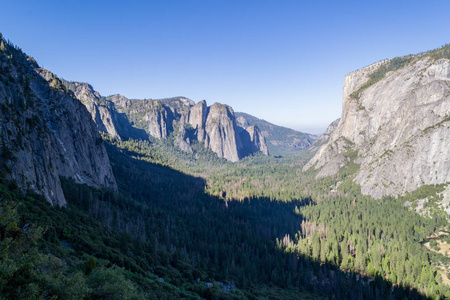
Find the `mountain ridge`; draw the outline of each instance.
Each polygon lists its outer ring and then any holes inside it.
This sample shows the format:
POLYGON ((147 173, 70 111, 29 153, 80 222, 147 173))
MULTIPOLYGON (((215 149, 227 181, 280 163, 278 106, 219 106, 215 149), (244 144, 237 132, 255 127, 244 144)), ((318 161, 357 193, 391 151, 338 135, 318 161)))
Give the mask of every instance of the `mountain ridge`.
POLYGON ((116 183, 104 145, 95 125, 86 109, 64 86, 57 76, 39 66, 34 59, 26 55, 17 47, 0 39, 0 125, 2 146, 0 150, 2 157, 2 166, 8 170, 8 178, 13 179, 24 189, 29 188, 45 196, 50 203, 64 206, 66 202, 61 186, 60 176, 71 178, 79 183, 83 183, 96 187, 117 189, 116 183))
POLYGON ((268 155, 265 138, 256 126, 243 131, 238 127, 233 109, 225 104, 215 103, 208 107, 205 100, 196 103, 185 97, 177 97, 158 99, 129 99, 119 94, 103 97, 88 84, 75 82, 63 81, 67 88, 73 91, 91 114, 92 118, 98 125, 99 130, 122 139, 132 138, 145 140, 151 137, 158 139, 168 139, 173 133, 174 137, 174 146, 190 154, 193 150, 190 144, 193 139, 204 143, 206 149, 211 149, 220 158, 224 158, 230 161, 235 162, 250 154, 258 152, 268 155))

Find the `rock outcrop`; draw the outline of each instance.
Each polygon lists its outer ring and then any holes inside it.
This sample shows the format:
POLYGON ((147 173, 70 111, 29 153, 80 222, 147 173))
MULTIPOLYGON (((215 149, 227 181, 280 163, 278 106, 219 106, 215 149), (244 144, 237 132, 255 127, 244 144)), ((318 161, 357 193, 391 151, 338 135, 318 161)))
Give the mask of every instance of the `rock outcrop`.
POLYGON ((312 145, 308 148, 308 152, 314 153, 315 152, 324 144, 328 142, 330 138, 332 133, 334 132, 337 127, 338 123, 339 125, 340 118, 331 123, 328 127, 326 131, 314 141, 312 145))
POLYGON ((300 151, 311 146, 317 137, 317 136, 301 132, 288 128, 276 125, 248 114, 240 112, 236 112, 236 120, 239 127, 246 128, 253 125, 256 125, 266 141, 267 145, 267 151, 271 153, 271 155, 283 155, 300 151))
POLYGON ((269 153, 266 142, 264 136, 260 130, 256 125, 252 125, 244 128, 240 133, 240 137, 242 141, 244 147, 249 154, 260 152, 266 155, 269 155, 269 153))
POLYGON ((360 70, 348 74, 345 78, 343 93, 343 109, 342 116, 336 128, 331 135, 328 142, 321 147, 304 169, 319 168, 318 178, 335 174, 348 162, 348 152, 357 152, 356 162, 360 164, 360 169, 356 175, 355 182, 361 185, 362 192, 377 198, 386 195, 397 195, 412 191, 423 185, 450 182, 450 67, 449 46, 440 49, 414 56, 410 56, 382 61, 360 70))
POLYGON ((64 82, 68 89, 72 90, 80 101, 84 104, 91 114, 92 118, 98 126, 98 130, 125 140, 129 138, 140 139, 146 139, 150 137, 158 139, 166 139, 174 132, 174 144, 184 152, 192 153, 191 141, 197 140, 204 143, 205 147, 216 153, 218 157, 235 162, 245 156, 259 151, 268 155, 267 146, 263 135, 256 126, 251 126, 246 130, 237 126, 233 109, 226 105, 215 103, 209 108, 204 100, 196 104, 192 100, 182 97, 178 97, 163 99, 156 99, 132 100, 120 95, 115 95, 107 97, 101 97, 89 84, 73 82, 64 82), (243 129, 247 134, 242 134, 243 129))
POLYGON ((125 107, 127 107, 131 101, 122 96, 118 95, 114 96, 113 101, 106 101, 98 92, 94 90, 92 86, 86 83, 72 82, 61 80, 67 89, 73 92, 77 99, 80 100, 90 113, 92 118, 97 125, 99 131, 103 132, 120 139, 127 139, 131 138, 138 139, 145 139, 146 135, 145 131, 131 126, 127 116, 123 113, 118 112, 116 108, 116 103, 125 107))
POLYGON ((243 153, 243 146, 238 134, 238 131, 234 116, 234 112, 230 106, 217 103, 214 103, 209 109, 205 124, 205 131, 206 135, 205 142, 205 146, 209 148, 219 156, 233 162, 237 161, 244 156, 243 153))
POLYGON ((195 104, 192 100, 182 97, 177 97, 165 99, 159 99, 155 100, 151 99, 137 100, 131 100, 119 95, 116 95, 105 98, 105 100, 113 102, 118 112, 126 115, 129 121, 133 127, 143 130, 149 135, 158 139, 165 139, 173 132, 177 125, 177 122, 185 110, 195 104))
POLYGON ((208 114, 208 109, 207 104, 205 100, 202 100, 195 105, 191 108, 189 110, 187 113, 186 121, 181 123, 185 123, 191 124, 192 128, 196 130, 196 134, 198 141, 204 141, 206 137, 205 127, 206 123, 206 119, 208 114))
POLYGON ((268 155, 267 145, 263 136, 257 126, 249 126, 246 128, 238 127, 233 109, 229 106, 218 103, 214 103, 212 106, 208 107, 205 100, 203 100, 190 108, 183 116, 180 120, 179 135, 184 138, 177 138, 177 141, 185 141, 186 143, 181 142, 178 146, 185 152, 189 152, 193 151, 185 144, 189 144, 186 133, 187 128, 193 130, 192 137, 200 141, 204 142, 205 146, 213 151, 221 158, 234 162, 250 154, 258 152, 268 155))
POLYGON ((117 189, 116 184, 105 148, 90 115, 83 104, 74 97, 73 93, 68 92, 60 80, 52 73, 39 67, 33 58, 27 56, 20 50, 0 39, 0 125, 1 145, 0 149, 2 169, 6 171, 8 177, 15 180, 19 185, 25 189, 29 188, 44 195, 52 204, 65 205, 66 201, 61 188, 60 176, 72 178, 79 183, 85 183, 91 186, 117 189))

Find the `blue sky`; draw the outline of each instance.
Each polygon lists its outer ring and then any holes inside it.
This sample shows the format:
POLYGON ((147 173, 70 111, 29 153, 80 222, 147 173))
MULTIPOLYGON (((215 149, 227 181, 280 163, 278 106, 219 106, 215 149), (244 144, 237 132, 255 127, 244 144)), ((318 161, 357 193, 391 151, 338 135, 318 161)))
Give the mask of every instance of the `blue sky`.
POLYGON ((38 61, 40 65, 68 80, 88 82, 104 96, 119 93, 129 98, 160 98, 174 96, 185 96, 197 102, 206 99, 209 104, 219 102, 231 105, 235 111, 243 111, 277 124, 312 133, 321 133, 334 120, 340 116, 342 107, 342 87, 345 74, 382 59, 430 50, 450 42, 450 0, 397 1, 255 1, 249 0, 231 1, 170 0, 152 1, 39 1, 2 0, 0 4, 0 32, 38 61))

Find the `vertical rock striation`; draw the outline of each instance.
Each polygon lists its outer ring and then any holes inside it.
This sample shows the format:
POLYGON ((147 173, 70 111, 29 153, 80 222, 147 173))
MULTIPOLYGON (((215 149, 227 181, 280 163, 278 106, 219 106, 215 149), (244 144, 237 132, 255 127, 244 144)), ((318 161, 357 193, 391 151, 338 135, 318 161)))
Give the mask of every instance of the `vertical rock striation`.
POLYGON ((116 108, 116 102, 117 102, 125 106, 127 105, 126 98, 122 96, 118 95, 114 97, 114 101, 108 101, 103 97, 88 84, 87 83, 73 82, 62 80, 67 89, 73 92, 76 98, 81 101, 91 115, 92 118, 97 125, 99 131, 103 132, 120 139, 127 139, 131 138, 138 139, 145 139, 146 137, 145 131, 133 127, 128 120, 128 117, 123 113, 118 112, 116 108))
POLYGON ((323 145, 304 169, 314 168, 319 169, 318 177, 329 176, 337 173, 339 169, 348 162, 344 154, 349 151, 357 151, 358 155, 357 161, 361 165, 354 181, 360 185, 363 193, 378 198, 384 195, 396 195, 412 191, 423 185, 450 182, 450 107, 450 58, 442 55, 447 47, 423 54, 382 61, 360 70, 348 74, 345 78, 343 93, 343 109, 342 116, 336 128, 330 136, 328 142, 323 145))
POLYGON ((206 137, 205 127, 207 115, 208 115, 208 108, 205 100, 202 100, 190 109, 187 113, 187 118, 186 122, 192 126, 196 131, 196 134, 198 141, 204 141, 206 137))
POLYGON ((269 155, 268 147, 265 141, 265 137, 260 130, 255 124, 250 126, 246 127, 241 131, 240 135, 243 145, 249 155, 257 152, 260 152, 266 155, 269 155))
MULTIPOLYGON (((207 107, 206 101, 201 101, 187 111, 180 122, 180 128, 184 129, 188 127, 193 129, 195 138, 199 141, 203 141, 206 147, 210 149, 220 157, 235 162, 248 155, 257 152, 261 152, 268 156, 267 146, 264 137, 257 126, 250 126, 246 128, 238 127, 234 112, 230 106, 216 103, 209 107, 207 107)), ((180 134, 184 134, 184 130, 179 130, 180 134)), ((178 146, 183 149, 187 145, 178 146)))
POLYGON ((256 126, 250 126, 247 131, 237 126, 233 109, 229 106, 216 103, 209 108, 204 100, 196 104, 192 100, 182 97, 159 99, 130 100, 120 95, 115 95, 104 98, 94 91, 90 85, 84 83, 70 82, 64 82, 68 89, 72 90, 77 97, 86 107, 97 125, 99 130, 122 139, 132 138, 137 139, 147 139, 151 137, 158 139, 168 139, 173 133, 175 146, 187 153, 192 153, 191 141, 196 140, 204 143, 205 147, 216 153, 218 157, 234 162, 249 154, 259 151, 268 155, 265 138, 256 126), (242 136, 242 129, 247 133, 242 136))
POLYGON ((218 157, 224 158, 230 161, 235 162, 242 158, 243 146, 238 134, 237 127, 234 116, 234 112, 230 106, 217 103, 214 103, 209 109, 205 124, 205 131, 206 135, 205 142, 205 146, 209 148, 218 155, 218 157))
POLYGON ((21 50, 1 40, 0 45, 0 106, 1 164, 7 176, 17 181, 24 189, 29 188, 44 195, 52 204, 65 205, 66 203, 61 187, 60 176, 72 178, 79 183, 85 183, 92 186, 116 189, 116 184, 105 148, 90 115, 83 104, 74 97, 54 74, 38 66, 34 59, 25 55, 21 50))

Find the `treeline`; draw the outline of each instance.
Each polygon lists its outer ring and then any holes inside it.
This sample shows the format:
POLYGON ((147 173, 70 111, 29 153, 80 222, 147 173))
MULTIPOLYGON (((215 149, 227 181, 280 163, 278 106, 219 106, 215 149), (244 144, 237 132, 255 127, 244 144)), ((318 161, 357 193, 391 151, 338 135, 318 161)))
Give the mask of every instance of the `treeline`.
MULTIPOLYGON (((21 215, 13 221, 24 231, 31 223, 45 230, 33 239, 33 248, 38 257, 51 258, 58 263, 51 266, 43 264, 36 258, 36 264, 28 264, 27 270, 0 275, 5 288, 1 293, 13 299, 18 297, 18 287, 31 285, 31 298, 91 299, 102 298, 143 299, 205 298, 210 299, 255 299, 262 297, 277 299, 309 299, 327 297, 354 299, 375 299, 398 298, 421 299, 426 294, 435 297, 444 297, 446 291, 435 283, 439 282, 429 256, 425 257, 422 250, 413 248, 406 258, 414 268, 416 259, 427 270, 428 278, 418 281, 419 285, 398 284, 392 276, 403 247, 413 245, 425 235, 442 225, 441 220, 414 219, 405 208, 396 217, 397 221, 387 222, 399 206, 393 199, 384 203, 385 210, 364 199, 357 200, 352 196, 359 191, 347 187, 345 179, 339 193, 329 191, 333 181, 321 181, 316 192, 328 191, 324 198, 302 197, 297 192, 298 200, 276 201, 267 197, 255 198, 244 198, 240 201, 232 201, 205 193, 207 180, 185 174, 163 165, 151 163, 141 148, 137 153, 106 143, 107 149, 119 187, 119 193, 95 189, 63 179, 63 190, 68 203, 66 208, 52 207, 42 198, 30 192, 25 195, 12 183, 2 179, 2 194, 14 195, 7 199, 16 210, 11 214, 2 208, 2 220, 11 220, 11 215, 21 215), (372 249, 379 244, 384 247, 379 270, 374 264, 372 249), (395 241, 404 237, 405 241, 395 247, 395 241), (371 220, 369 216, 373 210, 380 210, 371 220), (342 195, 330 202, 329 195, 342 195), (370 264, 378 271, 371 274, 370 264), (29 277, 28 272, 34 272, 34 277, 29 277), (383 259, 390 268, 384 268, 383 259)), ((294 175, 283 173, 295 169, 295 165, 289 166, 273 162, 271 158, 252 157, 238 166, 235 171, 245 170, 245 163, 254 174, 263 177, 264 168, 271 168, 275 178, 294 175)), ((2 255, 9 257, 17 253, 26 253, 30 258, 31 248, 20 246, 2 255)), ((217 164, 219 172, 233 171, 231 166, 217 164)), ((9 244, 2 236, 0 250, 9 244)), ((312 188, 314 180, 303 187, 312 188)), ((417 279, 416 273, 412 273, 411 278, 417 279)), ((20 255, 15 258, 20 263, 20 255)))
POLYGON ((274 238, 282 232, 293 232, 300 218, 293 213, 293 206, 280 207, 267 200, 227 204, 219 199, 204 194, 201 181, 161 166, 151 165, 118 152, 110 153, 113 164, 122 170, 114 170, 125 176, 118 184, 129 187, 119 194, 109 191, 103 191, 62 179, 63 188, 68 204, 66 208, 52 207, 44 198, 29 191, 26 196, 13 182, 6 181, 1 185, 2 203, 0 214, 6 233, 0 240, 3 267, 0 276, 1 287, 0 295, 9 299, 100 299, 174 299, 183 298, 232 299, 246 299, 254 297, 263 297, 294 299, 316 299, 321 297, 307 291, 303 283, 294 284, 292 269, 286 276, 288 256, 275 247, 274 238), (15 237, 20 229, 27 237, 31 232, 31 223, 39 228, 27 243, 11 243, 9 237, 15 237), (142 177, 139 181, 132 175, 138 171, 142 177), (137 184, 128 186, 128 180, 137 184), (268 271, 261 272, 263 265, 268 271), (23 255, 30 259, 23 261, 23 255), (223 286, 233 287, 227 290, 223 286), (284 281, 289 276, 292 280, 284 281))
MULTIPOLYGON (((246 198, 241 201, 228 201, 203 193, 205 181, 174 171, 169 168, 147 163, 141 159, 136 159, 111 145, 106 148, 114 167, 114 171, 124 194, 150 208, 149 213, 140 219, 146 220, 154 226, 145 231, 154 233, 153 239, 159 245, 169 249, 189 265, 195 266, 200 273, 208 276, 200 280, 217 280, 222 281, 233 280, 241 290, 256 292, 254 286, 265 286, 265 291, 271 285, 300 292, 305 289, 312 292, 320 292, 330 295, 337 295, 341 298, 357 298, 362 295, 368 299, 382 299, 395 295, 421 298, 416 290, 398 286, 393 289, 390 282, 381 277, 376 281, 366 283, 355 276, 359 270, 354 269, 347 273, 340 270, 340 265, 327 261, 314 260, 308 253, 290 252, 278 247, 277 241, 286 236, 295 236, 305 219, 299 212, 300 207, 318 207, 311 198, 287 202, 273 201, 268 198, 246 198)), ((140 209, 130 214, 134 216, 141 214, 144 210, 140 209)), ((162 262, 161 258, 154 257, 153 261, 162 262)))
MULTIPOLYGON (((44 198, 29 191, 27 196, 12 182, 6 180, 1 175, 0 183, 0 298, 5 299, 128 299, 141 299, 145 296, 138 290, 137 286, 129 279, 124 269, 86 254, 78 256, 73 256, 74 251, 68 243, 60 244, 67 239, 67 231, 74 225, 69 217, 77 216, 77 213, 69 213, 62 209, 50 206, 44 198)), ((85 227, 96 228, 94 224, 85 227)))
POLYGON ((309 159, 308 154, 302 153, 281 158, 271 157, 257 154, 247 157, 236 163, 228 162, 224 159, 218 158, 216 154, 205 148, 199 143, 193 143, 194 153, 190 154, 182 152, 173 146, 172 136, 167 139, 152 139, 148 141, 130 139, 123 141, 102 133, 103 140, 125 151, 129 151, 131 156, 137 159, 152 163, 169 167, 189 175, 203 178, 206 184, 205 189, 209 194, 225 198, 229 200, 262 197, 280 201, 288 201, 300 199, 306 197, 323 198, 327 196, 332 180, 325 179, 317 182, 310 173, 302 173, 300 166, 309 159))
POLYGON ((148 140, 136 140, 132 139, 126 140, 122 140, 102 132, 100 132, 103 140, 119 148, 132 152, 133 157, 152 163, 169 167, 187 174, 204 177, 205 178, 216 170, 221 168, 226 165, 231 166, 231 163, 222 158, 218 158, 216 154, 203 146, 202 142, 193 140, 191 144, 194 153, 186 153, 174 146, 174 142, 176 135, 173 131, 167 139, 158 139, 150 136, 148 140))
MULTIPOLYGON (((277 236, 277 246, 281 249, 287 248, 287 252, 311 259, 319 264, 324 263, 337 267, 352 274, 361 274, 370 278, 388 282, 405 289, 416 289, 425 295, 440 298, 448 294, 448 286, 442 284, 442 279, 436 268, 436 264, 448 261, 444 256, 430 253, 420 244, 426 237, 447 224, 447 219, 441 214, 435 214, 433 219, 422 217, 404 207, 403 202, 428 194, 430 189, 440 191, 442 187, 426 187, 399 200, 389 199, 378 201, 362 196, 358 186, 353 184, 353 176, 360 166, 351 162, 333 178, 329 177, 316 180, 314 171, 304 173, 300 171, 302 157, 306 161, 306 156, 296 156, 285 158, 253 156, 234 164, 224 164, 219 167, 215 167, 204 183, 209 194, 218 196, 223 199, 244 201, 252 197, 278 200, 277 207, 282 205, 279 200, 290 203, 296 199, 304 199, 310 205, 297 207, 295 211, 302 219, 302 223, 297 225, 294 234, 286 232, 281 236, 277 236)), ((348 153, 351 160, 355 153, 348 153)))
POLYGON ((362 197, 351 199, 338 197, 322 203, 318 206, 310 205, 296 208, 296 212, 306 219, 301 224, 301 229, 285 246, 286 251, 300 254, 312 257, 315 261, 328 262, 350 272, 356 272, 370 278, 382 278, 407 289, 414 288, 432 298, 450 298, 450 288, 446 285, 442 285, 442 279, 432 261, 436 255, 446 264, 450 263, 450 259, 438 254, 431 254, 419 243, 440 228, 447 225, 447 220, 443 218, 424 218, 407 209, 397 200, 388 198, 378 201, 362 197))

